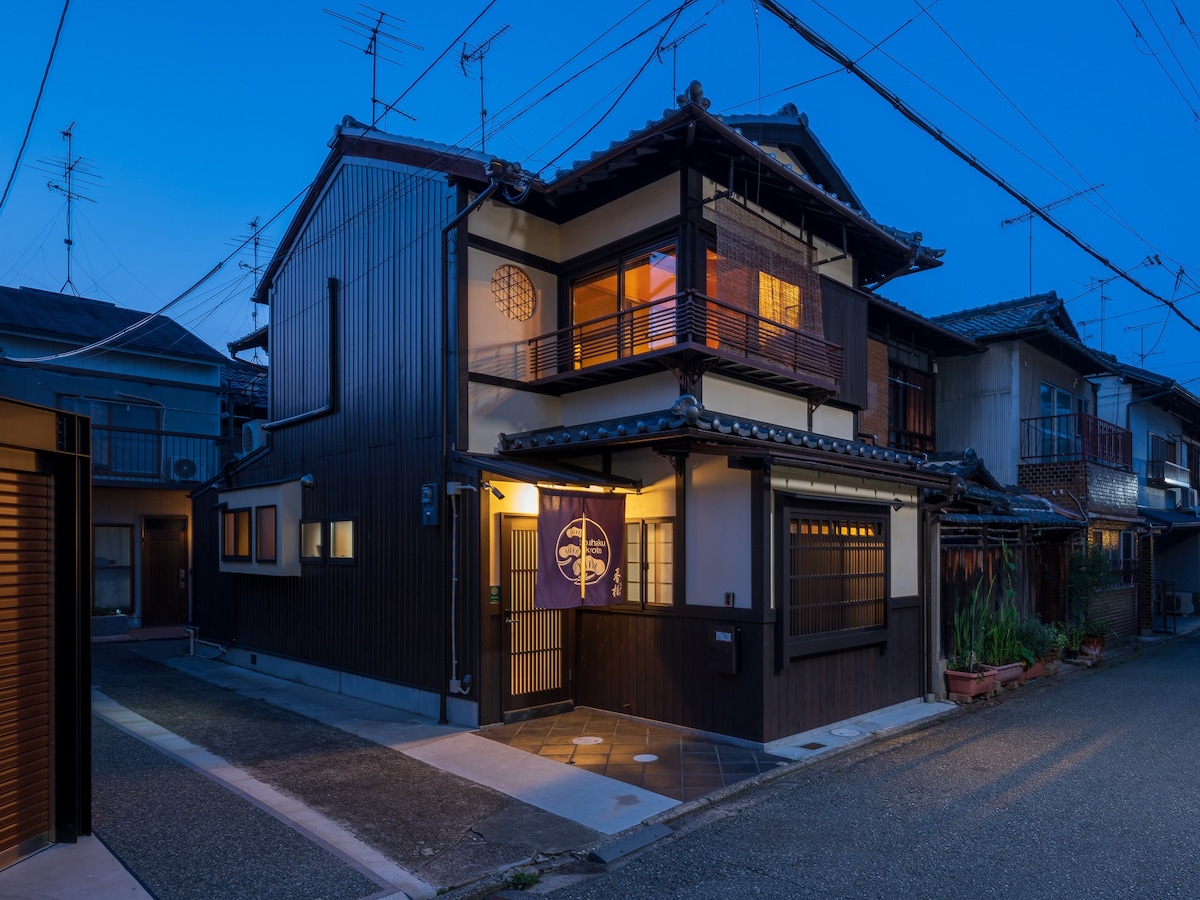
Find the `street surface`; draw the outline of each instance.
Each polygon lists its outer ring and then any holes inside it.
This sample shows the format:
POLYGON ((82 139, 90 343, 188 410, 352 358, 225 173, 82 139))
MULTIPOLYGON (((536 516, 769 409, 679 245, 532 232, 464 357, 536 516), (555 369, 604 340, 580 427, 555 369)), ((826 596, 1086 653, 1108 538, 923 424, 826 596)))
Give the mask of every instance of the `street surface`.
POLYGON ((612 866, 609 872, 551 893, 555 900, 627 897, 682 898, 885 898, 1200 897, 1200 848, 1197 773, 1200 744, 1200 639, 1186 636, 1133 653, 1094 670, 1051 679, 1044 687, 1026 686, 1004 699, 894 740, 873 744, 776 781, 681 825, 680 833, 612 866))

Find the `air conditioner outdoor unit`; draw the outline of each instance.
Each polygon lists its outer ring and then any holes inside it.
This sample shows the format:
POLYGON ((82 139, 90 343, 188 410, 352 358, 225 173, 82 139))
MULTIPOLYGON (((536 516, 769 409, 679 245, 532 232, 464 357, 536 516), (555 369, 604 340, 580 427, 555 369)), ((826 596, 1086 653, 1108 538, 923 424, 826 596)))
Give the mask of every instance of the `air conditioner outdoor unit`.
POLYGON ((1181 489, 1181 494, 1184 501, 1184 506, 1189 509, 1197 507, 1200 503, 1200 498, 1197 489, 1191 488, 1186 489, 1181 489))
POLYGON ((207 468, 205 460, 179 456, 168 459, 168 478, 173 481, 192 483, 200 482, 207 479, 207 468))
POLYGON ((267 433, 262 427, 265 422, 262 418, 245 422, 242 427, 242 455, 248 454, 266 445, 267 433))

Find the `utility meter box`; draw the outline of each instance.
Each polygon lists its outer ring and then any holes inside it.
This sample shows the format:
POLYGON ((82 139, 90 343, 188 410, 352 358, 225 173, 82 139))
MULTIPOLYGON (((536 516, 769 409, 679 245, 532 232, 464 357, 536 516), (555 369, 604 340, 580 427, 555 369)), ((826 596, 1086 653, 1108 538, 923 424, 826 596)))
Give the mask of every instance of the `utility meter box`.
POLYGON ((738 647, 741 628, 731 625, 713 625, 710 632, 710 651, 709 655, 710 667, 713 671, 729 674, 736 674, 739 669, 739 656, 738 647))

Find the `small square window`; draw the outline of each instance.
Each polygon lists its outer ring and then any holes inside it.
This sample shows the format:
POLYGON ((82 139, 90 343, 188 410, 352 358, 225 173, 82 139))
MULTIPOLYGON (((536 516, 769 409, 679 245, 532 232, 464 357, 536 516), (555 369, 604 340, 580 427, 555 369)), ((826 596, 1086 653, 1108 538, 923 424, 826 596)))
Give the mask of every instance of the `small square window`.
POLYGON ((355 541, 355 523, 352 519, 330 520, 330 543, 329 558, 331 562, 341 562, 346 563, 354 561, 356 552, 355 541))
POLYGON ((251 557, 251 528, 250 509, 225 510, 222 519, 222 557, 226 560, 249 561, 251 557))
POLYGON ((256 560, 261 563, 275 563, 277 559, 277 512, 275 506, 256 507, 256 560))
POLYGON ((324 562, 324 530, 322 521, 302 521, 300 525, 300 537, 301 545, 300 554, 302 562, 324 562))

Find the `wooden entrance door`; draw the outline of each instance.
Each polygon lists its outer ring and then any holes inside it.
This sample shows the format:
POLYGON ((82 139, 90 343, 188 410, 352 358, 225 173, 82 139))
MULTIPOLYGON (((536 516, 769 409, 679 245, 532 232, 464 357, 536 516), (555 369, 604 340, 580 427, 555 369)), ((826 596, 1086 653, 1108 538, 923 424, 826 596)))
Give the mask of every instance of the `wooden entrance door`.
POLYGON ((142 627, 150 627, 188 624, 188 564, 187 519, 183 517, 145 517, 143 525, 142 560, 142 627))
POLYGON ((535 609, 534 602, 537 568, 537 518, 524 516, 503 516, 501 530, 501 675, 503 708, 505 712, 565 701, 571 696, 568 675, 569 646, 567 610, 535 609))
POLYGON ((0 867, 41 846, 49 840, 52 795, 51 690, 52 682, 51 619, 50 482, 46 475, 0 470, 0 867))

